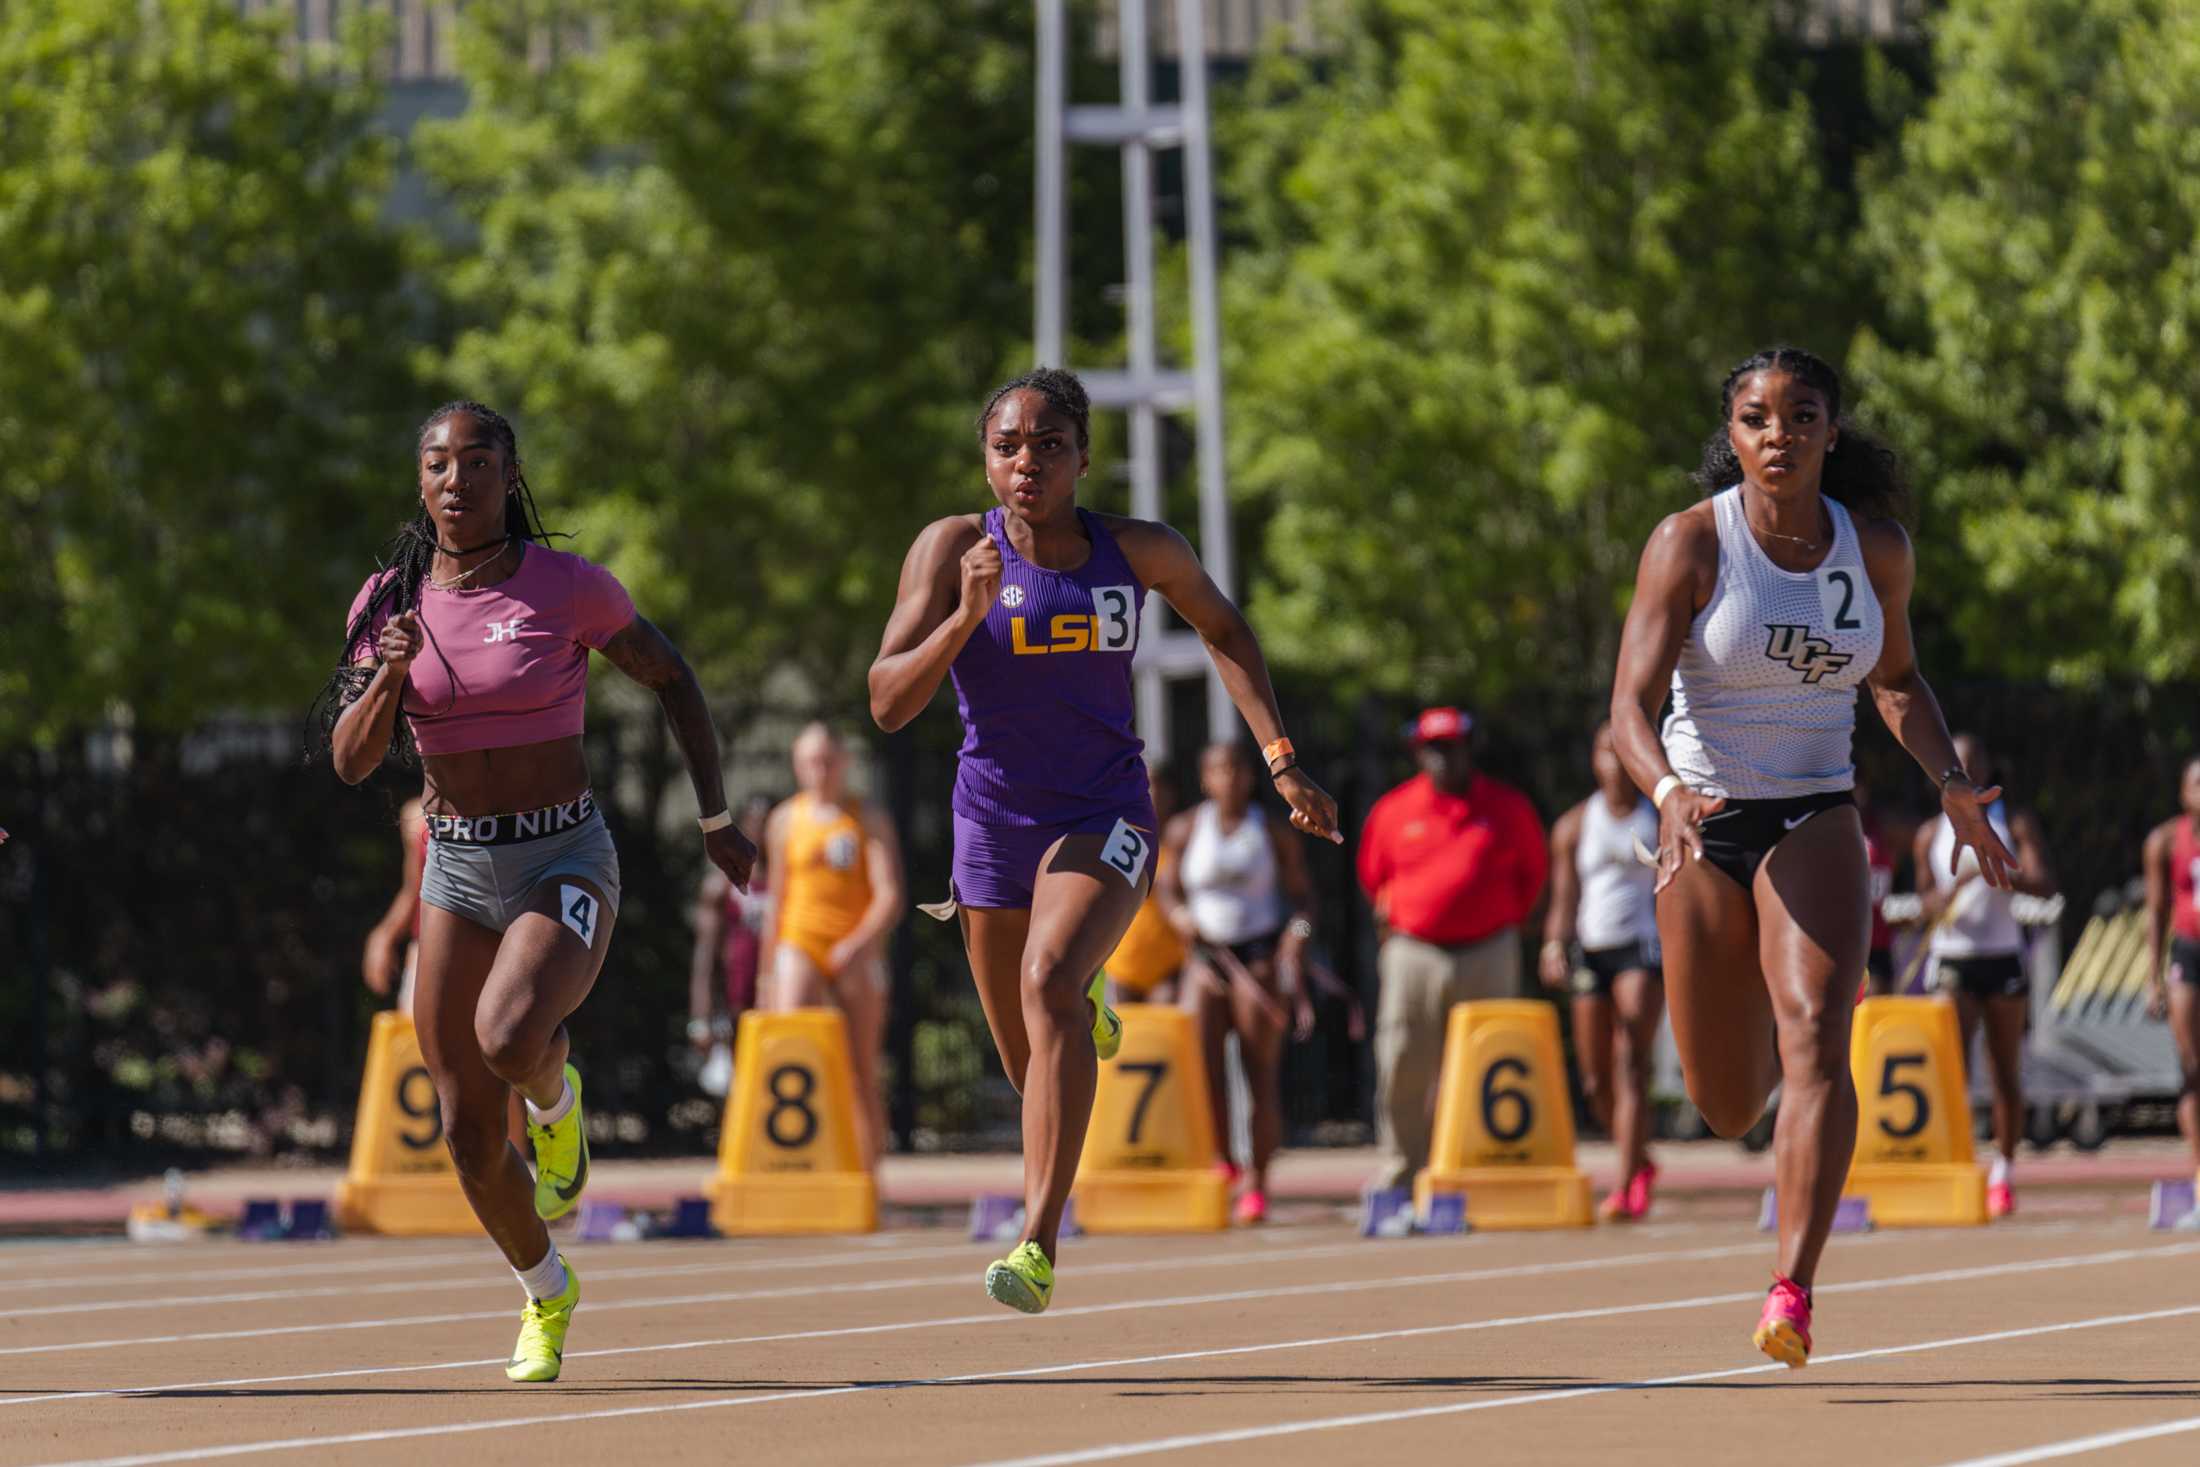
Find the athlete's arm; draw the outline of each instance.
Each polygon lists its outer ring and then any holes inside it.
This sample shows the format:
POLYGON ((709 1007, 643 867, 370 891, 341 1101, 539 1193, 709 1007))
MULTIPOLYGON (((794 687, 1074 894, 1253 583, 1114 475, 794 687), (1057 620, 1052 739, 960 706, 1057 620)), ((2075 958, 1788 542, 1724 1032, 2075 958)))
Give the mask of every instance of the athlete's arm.
POLYGON ((412 660, 422 650, 425 640, 415 610, 399 612, 383 625, 375 647, 376 656, 360 658, 353 666, 375 668, 365 691, 342 712, 331 733, 332 762, 337 773, 347 784, 357 785, 377 769, 390 746, 400 708, 403 686, 412 660))
POLYGON ((872 899, 855 926, 829 953, 836 974, 867 952, 902 919, 905 897, 902 868, 896 832, 883 811, 866 802, 861 808, 859 817, 865 833, 864 855, 872 899))
POLYGON ((2145 884, 2145 919, 2149 948, 2149 1012, 2156 1018, 2167 1013, 2165 969, 2172 902, 2171 859, 2175 820, 2160 825, 2148 835, 2143 847, 2143 869, 2145 884))
MULTIPOLYGON (((717 735, 698 679, 673 643, 645 617, 637 615, 601 648, 603 655, 626 676, 656 696, 688 770, 700 814, 707 819, 728 809, 723 787, 717 735)), ((728 824, 704 834, 705 855, 739 887, 747 891, 757 849, 735 825, 728 824)))
POLYGON ((936 521, 919 534, 905 558, 894 606, 868 677, 871 713, 882 730, 893 733, 906 725, 931 701, 964 645, 983 622, 999 592, 1003 564, 998 547, 975 517, 964 515, 936 521))
POLYGON ((362 975, 367 988, 378 995, 390 994, 402 961, 403 946, 417 907, 422 864, 409 825, 424 818, 417 797, 401 807, 400 829, 403 852, 400 884, 387 911, 368 935, 363 956, 362 975))
MULTIPOLYGON (((1263 749, 1283 736, 1283 723, 1258 639, 1237 606, 1214 584, 1181 533, 1156 522, 1111 518, 1110 524, 1127 561, 1143 583, 1166 601, 1201 638, 1232 700, 1263 749)), ((1274 778, 1276 789, 1290 806, 1290 823, 1301 831, 1343 844, 1334 800, 1296 764, 1274 778)))
POLYGON ((1269 822, 1266 827, 1277 864, 1279 883, 1289 903, 1291 915, 1277 949, 1276 962, 1279 991, 1293 1006, 1294 1036, 1302 1042, 1313 1033, 1315 1015, 1305 977, 1307 948, 1312 936, 1316 902, 1315 891, 1302 848, 1280 828, 1269 822))
POLYGON ((2017 860, 2017 868, 2012 876, 2012 889, 2020 893, 2043 898, 2054 895, 2057 889, 2056 877, 2047 851, 2043 830, 2034 811, 2021 810, 2009 815, 2008 822, 2017 860))
POLYGON ((1567 983, 1569 950, 1575 936, 1579 889, 1576 855, 1579 831, 1587 801, 1566 810, 1554 824, 1550 838, 1550 896, 1538 966, 1539 977, 1546 987, 1559 988, 1567 983))
POLYGON ((786 856, 787 828, 793 801, 787 800, 774 807, 767 818, 764 833, 764 863, 767 871, 775 873, 767 889, 760 930, 760 966, 764 975, 776 972, 780 917, 792 875, 786 856))
MULTIPOLYGON (((1718 571, 1717 529, 1706 504, 1669 515, 1650 535, 1641 558, 1633 597, 1623 629, 1610 710, 1614 745, 1628 773, 1642 791, 1653 796, 1659 783, 1673 773, 1654 724, 1695 617, 1707 602, 1718 571)), ((1701 819, 1724 808, 1725 800, 1680 786, 1671 789, 1659 809, 1660 827, 1656 888, 1660 892, 1677 876, 1684 853, 1702 859, 1701 819)))
POLYGON ((714 867, 710 867, 700 884, 693 910, 694 943, 691 952, 689 992, 689 1040, 697 1049, 706 1048, 710 1042, 709 1023, 714 1011, 713 981, 723 937, 726 878, 714 867))
POLYGON ((1960 765, 1938 701, 1917 665, 1908 612, 1915 574, 1914 550, 1905 531, 1895 521, 1854 518, 1854 523, 1868 574, 1882 609, 1884 634, 1880 659, 1866 680, 1880 715, 1903 748, 1941 785, 1941 806, 1953 825, 1957 842, 1951 856, 1951 875, 1966 846, 1976 851, 1982 879, 1997 890, 2011 889, 2009 869, 2017 861, 1987 820, 1985 810, 2002 794, 1999 788, 1983 789, 1961 771, 1941 782, 1942 773, 1960 765))
POLYGON ((1164 918, 1174 930, 1188 942, 1198 940, 1198 934, 1188 906, 1188 896, 1182 880, 1183 857, 1192 828, 1192 812, 1186 811, 1172 816, 1163 828, 1162 859, 1157 859, 1158 874, 1154 892, 1164 918))

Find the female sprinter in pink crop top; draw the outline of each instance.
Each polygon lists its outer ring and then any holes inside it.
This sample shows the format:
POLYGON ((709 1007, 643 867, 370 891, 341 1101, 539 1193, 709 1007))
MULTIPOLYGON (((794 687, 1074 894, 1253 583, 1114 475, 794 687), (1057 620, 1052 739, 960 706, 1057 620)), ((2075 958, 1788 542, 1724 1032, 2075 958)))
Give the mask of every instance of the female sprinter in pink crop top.
POLYGON ((591 793, 581 740, 589 649, 656 693, 690 770, 711 862, 744 886, 757 852, 726 815, 715 733, 698 683, 679 653, 602 567, 549 547, 522 476, 514 431, 499 413, 469 401, 438 408, 418 435, 419 514, 401 531, 391 565, 369 578, 350 610, 344 663, 321 702, 337 773, 358 784, 409 738, 421 757, 429 831, 414 1008, 419 1045, 440 1097, 444 1136, 472 1207, 529 1294, 507 1375, 517 1381, 555 1380, 579 1287, 543 1225, 575 1207, 588 1170, 579 1089, 564 1021, 587 996, 603 964, 620 897, 617 857, 591 793), (509 1091, 526 1097, 536 1177, 505 1137, 509 1091))

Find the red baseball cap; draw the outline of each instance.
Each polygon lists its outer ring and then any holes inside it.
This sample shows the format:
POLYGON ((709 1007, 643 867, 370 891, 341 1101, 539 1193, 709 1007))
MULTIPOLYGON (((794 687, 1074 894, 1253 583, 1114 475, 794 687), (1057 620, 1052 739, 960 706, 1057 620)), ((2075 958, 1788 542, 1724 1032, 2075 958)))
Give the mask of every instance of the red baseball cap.
POLYGON ((1473 717, 1459 707, 1439 706, 1423 710, 1413 722, 1406 727, 1406 738, 1412 744, 1467 739, 1473 727, 1473 717))

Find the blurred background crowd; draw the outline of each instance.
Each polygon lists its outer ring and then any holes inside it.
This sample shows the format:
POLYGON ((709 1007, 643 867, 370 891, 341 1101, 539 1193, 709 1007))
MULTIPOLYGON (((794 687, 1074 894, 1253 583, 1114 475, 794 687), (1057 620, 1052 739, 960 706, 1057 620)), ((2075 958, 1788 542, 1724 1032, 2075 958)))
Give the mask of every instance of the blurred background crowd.
MULTIPOLYGON (((231 1155, 339 1155, 348 1140, 368 1021, 402 962, 400 811, 418 776, 394 765, 357 791, 300 759, 300 719, 342 642, 344 606, 411 502, 413 426, 437 401, 469 394, 512 415, 545 521, 615 571, 696 663, 728 747, 729 792, 763 811, 795 792, 796 736, 821 719, 895 852, 902 907, 944 895, 956 721, 941 708, 894 737, 863 736, 863 685, 904 547, 925 519, 984 503, 969 420, 989 386, 1030 361, 1033 237, 1032 12, 1027 0, 57 0, 0 9, 0 846, 0 1173, 231 1155)), ((2200 11, 2164 0, 1214 0, 1205 65, 1214 81, 1228 446, 1240 596, 1264 638, 1301 760, 1338 796, 1352 844, 1307 849, 1300 894, 1322 975, 1276 1057, 1288 1144, 1362 1143, 1376 1135, 1382 930, 1362 883, 1370 809, 1413 771, 1424 709, 1469 711, 1456 742, 1546 828, 1594 788, 1589 752, 1643 535, 1681 504, 1729 362, 1782 338, 1842 361, 1862 416, 1902 451, 1917 489, 1917 640, 1953 724, 1978 731, 2049 845, 2062 904, 2030 911, 2056 971, 2093 920, 2133 906, 2145 835, 2178 808, 2181 764, 2200 744, 2200 413, 2200 11)), ((618 950, 578 1023, 604 1145, 698 1154, 715 1140, 714 1020, 769 990, 755 910, 706 885, 685 780, 655 708, 606 680, 591 703, 590 754, 627 877, 618 950)), ((877 933, 882 1144, 900 1150, 1013 1145, 1015 1112, 951 929, 902 917, 877 933)), ((1071 364, 1122 357, 1120 170, 1101 152, 1072 168, 1071 364)), ((1911 838, 1931 791, 1868 716, 1858 739, 1896 894, 1916 890, 1911 838)), ((1516 944, 1504 984, 1541 992, 1542 877, 1492 924, 1447 935, 1516 944)), ((1075 98, 1113 98, 1115 4, 1076 5, 1075 98)), ((1172 702, 1165 756, 1180 805, 1202 798, 1200 689, 1172 702)), ((1101 417, 1088 502, 1125 509, 1121 420, 1101 417)), ((1164 423, 1169 518, 1192 526, 1188 433, 1164 423)), ((1182 276, 1180 178, 1159 173, 1163 277, 1182 276)), ((1188 59, 1164 47, 1152 83, 1168 99, 1188 59)), ((2167 1127, 2165 1107, 2130 1104, 2117 1124, 2167 1127)))

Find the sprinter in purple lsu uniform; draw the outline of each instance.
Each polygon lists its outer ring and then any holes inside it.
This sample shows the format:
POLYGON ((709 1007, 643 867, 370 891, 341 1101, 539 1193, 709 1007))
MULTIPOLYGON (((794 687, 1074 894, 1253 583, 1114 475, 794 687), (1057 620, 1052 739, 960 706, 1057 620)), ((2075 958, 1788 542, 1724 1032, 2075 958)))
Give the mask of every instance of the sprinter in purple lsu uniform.
POLYGON ((1089 405, 1083 385, 1067 371, 1042 368, 998 389, 977 422, 989 486, 999 508, 935 521, 912 544, 869 685, 873 717, 890 732, 912 721, 951 673, 966 731, 955 792, 951 901, 935 914, 959 913, 968 956, 1004 1069, 1023 1097, 1026 1227, 1020 1244, 985 1274, 988 1295, 1027 1314, 1044 1311, 1051 1297, 1058 1232, 1093 1106, 1099 1059, 1114 1056, 1121 1025, 1100 1000, 1099 970, 1136 913, 1151 882, 1156 825, 1134 721, 1131 668, 1146 591, 1157 591, 1205 641, 1220 675, 1265 753, 1271 777, 1300 831, 1341 843, 1334 801, 1296 765, 1254 633, 1178 533, 1161 524, 1090 512, 1075 505, 1076 481, 1089 470, 1089 405))

